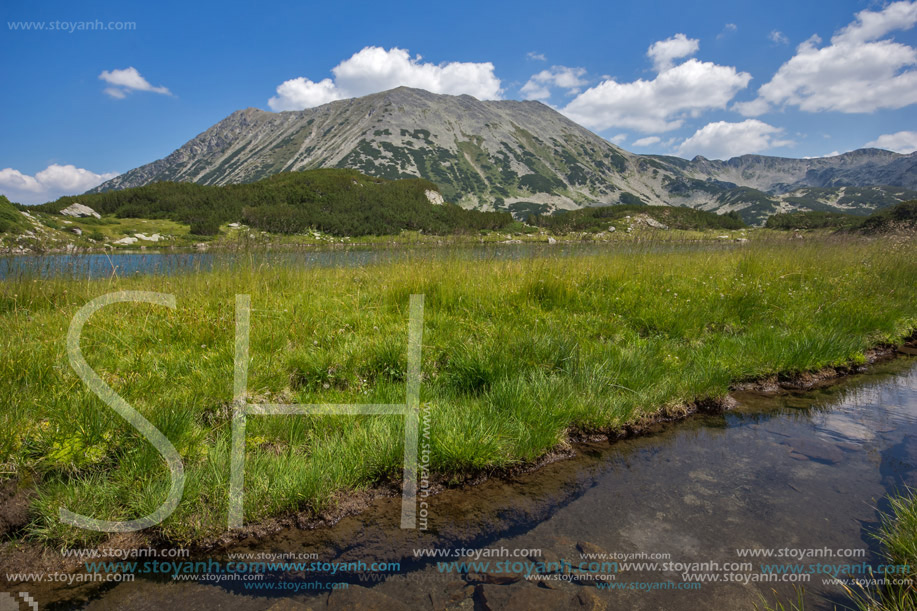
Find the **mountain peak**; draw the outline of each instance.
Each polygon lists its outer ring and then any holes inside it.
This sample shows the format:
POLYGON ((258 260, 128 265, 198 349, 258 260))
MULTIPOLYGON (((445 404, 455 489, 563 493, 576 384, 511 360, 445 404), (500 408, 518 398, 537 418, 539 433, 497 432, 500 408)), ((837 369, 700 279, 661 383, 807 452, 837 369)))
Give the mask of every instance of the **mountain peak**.
MULTIPOLYGON (((741 210, 751 220, 810 199, 818 205, 845 206, 852 196, 837 189, 875 185, 917 188, 913 158, 875 149, 860 150, 835 157, 803 160, 747 155, 723 161, 697 156, 691 161, 673 157, 633 155, 617 147, 539 101, 479 100, 469 95, 445 95, 403 86, 365 96, 335 101, 314 108, 276 113, 250 108, 236 111, 162 159, 125 173, 98 187, 97 191, 135 186, 163 180, 194 182, 211 185, 250 182, 281 172, 318 168, 353 168, 368 175, 390 178, 422 177, 436 183, 446 200, 479 209, 507 209, 520 216, 598 205, 643 203, 697 207, 722 211, 741 210), (782 194, 813 188, 834 190, 813 195, 811 191, 787 201, 782 194)), ((852 199, 858 207, 875 205, 885 195, 864 191, 852 199)), ((906 196, 902 188, 892 199, 906 196)))

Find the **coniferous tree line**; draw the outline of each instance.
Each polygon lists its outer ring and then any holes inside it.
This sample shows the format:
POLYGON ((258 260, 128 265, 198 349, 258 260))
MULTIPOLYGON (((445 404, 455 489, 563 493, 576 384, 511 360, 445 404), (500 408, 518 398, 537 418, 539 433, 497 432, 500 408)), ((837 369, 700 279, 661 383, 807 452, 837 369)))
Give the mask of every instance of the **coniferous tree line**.
POLYGON ((192 183, 160 182, 140 187, 67 197, 34 208, 42 211, 56 213, 76 202, 89 206, 101 214, 125 218, 169 219, 190 225, 193 235, 214 235, 222 223, 243 222, 257 229, 279 233, 299 233, 314 229, 338 236, 391 235, 406 229, 443 234, 502 228, 514 222, 509 212, 482 212, 463 209, 453 204, 434 205, 429 202, 426 191, 439 191, 434 183, 421 179, 389 180, 366 176, 353 169, 322 169, 302 172, 281 173, 254 183, 220 186, 209 186, 192 183))
POLYGON ((737 212, 732 212, 721 215, 714 213, 685 207, 665 206, 653 206, 641 204, 619 204, 609 206, 591 207, 570 211, 558 211, 550 215, 537 215, 532 217, 529 222, 558 232, 579 231, 603 231, 616 222, 640 214, 644 214, 674 229, 740 229, 747 226, 737 212))

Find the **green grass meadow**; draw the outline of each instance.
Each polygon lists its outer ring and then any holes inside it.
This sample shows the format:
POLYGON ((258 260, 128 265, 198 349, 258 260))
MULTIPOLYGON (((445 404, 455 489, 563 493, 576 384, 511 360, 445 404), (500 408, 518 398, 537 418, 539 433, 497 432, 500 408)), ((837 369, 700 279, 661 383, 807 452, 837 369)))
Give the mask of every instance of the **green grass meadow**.
MULTIPOLYGON (((252 295, 250 400, 301 403, 400 403, 404 402, 409 295, 425 294, 421 399, 431 414, 432 470, 445 478, 460 482, 465 476, 530 461, 567 442, 570 430, 613 430, 665 409, 726 393, 731 383, 780 372, 800 372, 864 359, 864 351, 877 344, 898 342, 917 328, 917 260, 912 243, 849 238, 659 248, 637 245, 584 256, 544 256, 515 260, 433 257, 419 250, 404 261, 349 268, 297 268, 239 264, 209 272, 103 280, 13 278, 0 282, 0 475, 34 482, 38 492, 24 537, 54 545, 89 543, 101 535, 60 524, 59 507, 101 519, 124 520, 148 514, 161 504, 170 485, 169 472, 159 453, 134 429, 83 385, 68 363, 65 338, 72 316, 92 298, 118 290, 141 290, 175 294, 177 309, 145 304, 117 304, 100 311, 86 325, 81 345, 85 357, 102 378, 167 436, 182 455, 187 476, 183 499, 175 512, 158 527, 164 538, 183 544, 217 535, 227 528, 236 294, 252 295)), ((290 512, 326 509, 339 492, 401 481, 403 418, 385 416, 249 416, 244 517, 248 524, 290 512)))

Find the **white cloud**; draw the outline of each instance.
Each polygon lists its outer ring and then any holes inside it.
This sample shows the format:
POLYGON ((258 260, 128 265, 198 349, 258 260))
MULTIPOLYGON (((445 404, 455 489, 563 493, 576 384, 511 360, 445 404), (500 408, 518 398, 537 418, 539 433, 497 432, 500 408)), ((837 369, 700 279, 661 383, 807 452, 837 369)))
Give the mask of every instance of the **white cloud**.
POLYGON ((113 86, 104 89, 104 93, 116 99, 123 99, 129 93, 133 91, 147 91, 167 95, 172 95, 168 88, 163 86, 155 87, 150 84, 134 67, 129 67, 125 69, 117 69, 110 71, 103 71, 98 78, 113 86))
POLYGON ((722 31, 715 37, 719 40, 730 34, 734 32, 738 29, 736 24, 732 23, 726 23, 722 31))
POLYGON ((658 133, 679 128, 686 116, 698 117, 705 110, 725 108, 736 93, 747 86, 751 78, 750 74, 736 71, 734 67, 722 66, 692 58, 683 63, 661 72, 652 80, 639 80, 628 83, 619 83, 612 79, 606 80, 580 94, 561 111, 570 118, 586 126, 600 131, 613 127, 628 128, 644 132, 658 133))
POLYGON ((268 104, 274 111, 299 110, 317 106, 346 97, 336 86, 331 79, 326 78, 317 83, 303 77, 287 80, 276 88, 277 96, 270 98, 268 104))
POLYGON ((288 80, 277 87, 277 94, 268 101, 269 106, 275 111, 304 109, 338 99, 361 96, 402 86, 421 88, 435 93, 458 94, 468 94, 481 99, 498 99, 502 93, 500 80, 495 76, 493 63, 452 62, 441 64, 424 63, 419 55, 412 58, 407 50, 398 48, 387 50, 380 47, 366 47, 332 69, 333 79, 324 79, 317 83, 303 77, 288 80))
POLYGON ((837 33, 832 38, 832 44, 856 44, 875 40, 895 30, 907 30, 914 26, 917 21, 917 3, 913 2, 902 1, 889 4, 880 12, 865 10, 856 15, 856 20, 837 33))
POLYGON ((544 70, 532 76, 523 86, 520 91, 526 99, 545 99, 551 97, 551 87, 565 88, 572 95, 580 92, 579 88, 587 83, 583 77, 587 71, 583 68, 574 68, 562 66, 552 66, 550 70, 544 70))
POLYGON ((807 112, 836 111, 847 113, 867 113, 884 108, 901 108, 917 102, 917 50, 910 46, 895 42, 890 38, 878 39, 893 31, 911 29, 917 22, 917 2, 896 2, 879 11, 862 10, 853 22, 835 34, 829 45, 819 48, 822 40, 816 35, 799 45, 794 56, 780 67, 771 80, 759 88, 757 100, 736 104, 735 109, 747 116, 757 116, 777 106, 795 106, 807 112))
POLYGON ((616 135, 607 139, 614 144, 620 145, 627 140, 628 135, 625 133, 620 133, 616 135))
POLYGON ((917 151, 917 132, 913 131, 902 131, 891 134, 884 134, 878 137, 877 139, 866 144, 865 147, 880 148, 900 153, 907 154, 917 151))
POLYGON ((787 36, 778 30, 772 30, 768 37, 770 40, 776 44, 780 44, 782 45, 789 44, 789 40, 787 36))
POLYGON ((531 51, 527 53, 527 57, 532 60, 541 61, 547 61, 546 57, 543 53, 539 53, 531 51))
POLYGON ((42 203, 53 200, 63 195, 71 195, 80 194, 118 175, 118 173, 108 173, 98 174, 88 170, 70 165, 53 164, 31 176, 11 168, 0 169, 0 193, 6 195, 10 200, 26 204, 42 203))
POLYGON ((801 159, 816 159, 833 157, 841 155, 842 153, 836 150, 832 151, 832 152, 823 155, 809 156, 805 156, 801 159))
POLYGON ((742 122, 734 123, 722 121, 710 123, 698 130, 678 147, 678 154, 688 157, 699 155, 714 159, 726 159, 744 154, 755 153, 776 147, 792 144, 789 140, 777 139, 784 130, 755 119, 749 119, 742 122))
POLYGON ((649 48, 646 55, 651 59, 657 72, 661 72, 672 67, 674 60, 690 56, 696 53, 699 48, 699 43, 697 39, 688 39, 684 33, 678 33, 671 38, 653 43, 649 48))
POLYGON ((633 142, 633 146, 640 147, 646 147, 661 142, 661 138, 657 136, 649 136, 637 140, 633 142))

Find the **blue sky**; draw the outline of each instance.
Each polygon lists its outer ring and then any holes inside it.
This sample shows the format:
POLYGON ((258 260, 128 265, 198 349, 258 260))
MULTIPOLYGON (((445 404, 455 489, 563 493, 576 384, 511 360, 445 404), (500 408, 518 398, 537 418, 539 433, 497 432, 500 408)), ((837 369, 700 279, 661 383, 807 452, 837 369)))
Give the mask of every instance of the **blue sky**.
POLYGON ((79 193, 113 175, 162 157, 237 109, 253 106, 266 110, 294 109, 407 84, 446 93, 467 93, 483 98, 540 99, 624 148, 636 152, 726 158, 747 152, 796 157, 829 155, 871 145, 909 153, 917 148, 917 0, 888 3, 847 0, 827 2, 770 1, 550 2, 375 3, 299 2, 256 4, 229 2, 43 2, 12 0, 0 6, 0 59, 5 87, 0 102, 4 146, 0 150, 0 191, 14 201, 37 203, 68 193, 79 193))

